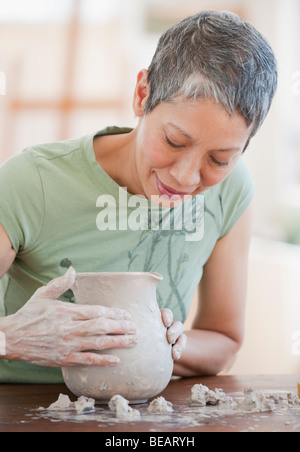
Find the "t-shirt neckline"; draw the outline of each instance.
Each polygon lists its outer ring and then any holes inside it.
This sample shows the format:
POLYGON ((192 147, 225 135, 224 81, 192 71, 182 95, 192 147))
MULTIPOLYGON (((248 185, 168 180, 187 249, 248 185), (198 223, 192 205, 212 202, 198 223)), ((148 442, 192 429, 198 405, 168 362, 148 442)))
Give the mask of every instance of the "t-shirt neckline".
POLYGON ((107 188, 107 194, 114 196, 115 198, 119 200, 119 203, 126 199, 126 204, 133 195, 127 191, 126 187, 122 187, 113 180, 101 166, 96 159, 93 143, 95 138, 102 136, 126 133, 130 132, 134 129, 126 128, 121 128, 113 126, 112 127, 108 127, 100 131, 95 134, 91 134, 82 138, 81 145, 81 152, 83 160, 88 171, 93 180, 97 187, 103 191, 103 183, 107 188), (121 190, 123 196, 119 196, 120 194, 121 190))

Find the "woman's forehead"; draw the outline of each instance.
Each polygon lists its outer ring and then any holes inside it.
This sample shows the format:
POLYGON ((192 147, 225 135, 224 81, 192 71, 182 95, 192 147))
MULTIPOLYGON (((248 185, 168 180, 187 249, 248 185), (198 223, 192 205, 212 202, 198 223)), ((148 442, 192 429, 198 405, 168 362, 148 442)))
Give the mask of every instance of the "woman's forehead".
POLYGON ((190 100, 178 97, 169 102, 163 102, 156 107, 152 113, 156 110, 157 118, 164 128, 182 138, 191 141, 197 141, 205 136, 212 136, 214 140, 227 138, 230 142, 225 148, 238 148, 247 142, 251 134, 252 126, 248 126, 243 116, 237 112, 232 115, 229 114, 225 108, 213 100, 205 99, 190 100))

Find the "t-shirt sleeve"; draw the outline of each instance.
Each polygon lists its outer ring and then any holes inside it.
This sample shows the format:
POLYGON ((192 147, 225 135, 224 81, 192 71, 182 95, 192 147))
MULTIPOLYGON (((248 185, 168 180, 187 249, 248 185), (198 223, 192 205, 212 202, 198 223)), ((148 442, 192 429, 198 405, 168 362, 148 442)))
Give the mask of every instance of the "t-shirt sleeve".
POLYGON ((44 210, 44 199, 41 179, 35 161, 29 152, 24 152, 13 157, 4 163, 0 168, 0 221, 9 237, 12 243, 14 250, 18 253, 25 251, 33 245, 38 238, 42 226, 44 210))
POLYGON ((231 175, 221 184, 220 200, 222 211, 222 224, 219 239, 220 239, 227 235, 249 206, 254 196, 255 186, 252 176, 248 167, 242 158, 231 175))

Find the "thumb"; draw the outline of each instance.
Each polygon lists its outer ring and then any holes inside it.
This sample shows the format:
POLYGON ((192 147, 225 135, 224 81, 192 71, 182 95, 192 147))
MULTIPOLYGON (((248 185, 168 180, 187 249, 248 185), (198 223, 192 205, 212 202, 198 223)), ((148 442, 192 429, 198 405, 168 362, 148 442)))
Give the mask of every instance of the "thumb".
POLYGON ((161 310, 161 314, 163 323, 166 328, 172 327, 171 326, 174 320, 172 311, 169 309, 164 308, 162 309, 161 310))
POLYGON ((45 286, 39 289, 39 294, 48 298, 55 299, 59 298, 59 297, 73 286, 75 282, 76 272, 71 266, 66 273, 62 276, 52 280, 45 286))

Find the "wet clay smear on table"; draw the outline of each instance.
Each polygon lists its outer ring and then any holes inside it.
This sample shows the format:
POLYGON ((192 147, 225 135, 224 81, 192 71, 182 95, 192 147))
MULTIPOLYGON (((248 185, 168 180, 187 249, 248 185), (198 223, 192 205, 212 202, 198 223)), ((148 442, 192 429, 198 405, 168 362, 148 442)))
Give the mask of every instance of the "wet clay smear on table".
POLYGON ((91 399, 81 398, 76 402, 71 402, 67 396, 60 395, 59 399, 48 408, 40 408, 33 414, 27 414, 33 419, 45 418, 53 422, 68 422, 81 423, 86 421, 95 422, 102 428, 120 423, 137 424, 142 421, 151 423, 151 431, 161 431, 161 425, 169 429, 180 429, 216 425, 226 427, 234 427, 236 420, 249 418, 250 423, 247 431, 254 431, 259 429, 259 423, 269 415, 278 416, 289 416, 289 423, 292 431, 300 431, 300 400, 296 394, 284 391, 277 392, 267 391, 258 391, 251 388, 246 388, 243 393, 226 394, 222 389, 209 390, 205 385, 194 385, 191 389, 191 394, 184 405, 171 404, 162 397, 155 399, 150 403, 138 405, 134 405, 134 409, 129 405, 128 401, 119 395, 114 396, 108 405, 98 405, 91 399))

